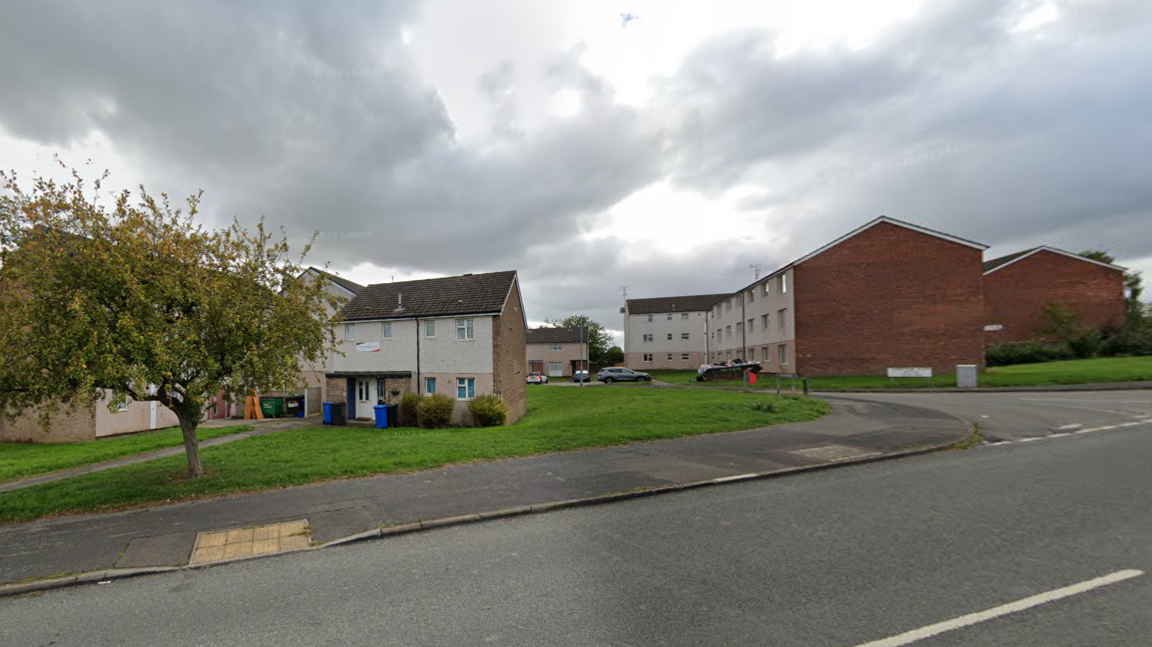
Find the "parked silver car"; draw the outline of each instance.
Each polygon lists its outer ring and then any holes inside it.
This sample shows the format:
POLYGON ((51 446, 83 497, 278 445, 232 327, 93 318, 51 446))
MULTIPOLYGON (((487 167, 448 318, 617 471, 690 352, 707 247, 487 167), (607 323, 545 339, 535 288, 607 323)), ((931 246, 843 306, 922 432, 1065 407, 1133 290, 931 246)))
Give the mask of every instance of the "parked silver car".
POLYGON ((601 382, 608 383, 612 383, 618 381, 638 381, 651 382, 652 378, 649 374, 635 371, 622 367, 609 367, 600 370, 596 379, 601 382))

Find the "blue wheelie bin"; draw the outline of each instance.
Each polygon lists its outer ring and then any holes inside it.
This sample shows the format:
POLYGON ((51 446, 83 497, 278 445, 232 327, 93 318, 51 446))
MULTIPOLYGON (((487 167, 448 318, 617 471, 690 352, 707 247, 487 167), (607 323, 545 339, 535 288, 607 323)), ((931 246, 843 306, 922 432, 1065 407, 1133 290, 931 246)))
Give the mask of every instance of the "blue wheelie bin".
POLYGON ((323 402, 323 424, 332 424, 332 411, 334 403, 330 402, 323 402))
POLYGON ((377 405, 373 406, 376 426, 377 429, 387 429, 389 425, 388 416, 388 406, 384 405, 377 405))

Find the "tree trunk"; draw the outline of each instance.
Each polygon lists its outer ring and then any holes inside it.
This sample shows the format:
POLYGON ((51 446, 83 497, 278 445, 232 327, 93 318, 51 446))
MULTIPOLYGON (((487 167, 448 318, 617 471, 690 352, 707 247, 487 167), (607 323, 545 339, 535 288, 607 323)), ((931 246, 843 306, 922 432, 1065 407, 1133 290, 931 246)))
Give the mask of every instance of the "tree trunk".
POLYGON ((190 477, 197 478, 203 475, 203 470, 199 455, 198 441, 196 433, 198 422, 199 421, 183 412, 181 407, 174 410, 179 420, 182 432, 186 453, 188 468, 188 473, 190 477))

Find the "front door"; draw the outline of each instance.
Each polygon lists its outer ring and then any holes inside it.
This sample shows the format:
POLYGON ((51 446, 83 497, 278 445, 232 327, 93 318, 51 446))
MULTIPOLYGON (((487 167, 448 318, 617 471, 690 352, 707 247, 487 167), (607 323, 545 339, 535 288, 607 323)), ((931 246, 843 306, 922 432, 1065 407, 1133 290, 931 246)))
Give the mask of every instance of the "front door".
POLYGON ((361 378, 357 378, 356 383, 356 410, 357 415, 367 417, 371 415, 372 407, 376 402, 375 385, 376 379, 361 378))

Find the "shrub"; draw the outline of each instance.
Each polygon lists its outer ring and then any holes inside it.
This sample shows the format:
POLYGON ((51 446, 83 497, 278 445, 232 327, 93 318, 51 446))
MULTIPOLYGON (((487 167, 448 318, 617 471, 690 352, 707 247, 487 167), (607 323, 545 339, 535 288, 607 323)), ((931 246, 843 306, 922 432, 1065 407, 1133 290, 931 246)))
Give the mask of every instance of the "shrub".
POLYGON ((508 415, 508 405, 496 395, 482 395, 474 398, 468 405, 468 409, 471 415, 473 425, 477 427, 488 427, 501 426, 506 423, 508 415))
POLYGON ((399 403, 399 424, 403 426, 418 426, 418 406, 425 399, 419 394, 410 392, 404 394, 399 403))
POLYGON ((1078 336, 1073 338, 1068 341, 1068 347, 1075 358, 1084 359, 1095 357, 1100 354, 1104 346, 1104 340, 1100 331, 1096 330, 1089 330, 1078 336))
POLYGON ((435 393, 422 398, 417 407, 419 426, 426 429, 446 427, 450 424, 455 402, 452 398, 440 393, 435 393))
POLYGON ((1003 366, 1015 364, 1034 363, 1068 359, 1072 358, 1073 354, 1067 344, 1049 343, 1039 340, 1018 341, 1002 342, 990 345, 986 351, 986 362, 988 366, 1003 366))

